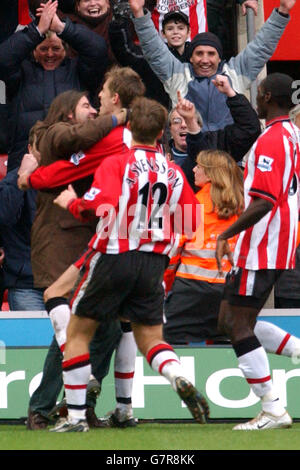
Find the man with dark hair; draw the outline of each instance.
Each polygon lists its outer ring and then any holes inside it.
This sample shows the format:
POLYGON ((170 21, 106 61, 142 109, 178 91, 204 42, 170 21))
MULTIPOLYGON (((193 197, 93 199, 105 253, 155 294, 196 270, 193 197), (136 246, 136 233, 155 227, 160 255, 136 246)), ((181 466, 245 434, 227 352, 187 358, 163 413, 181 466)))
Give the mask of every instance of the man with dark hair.
POLYGON ((225 254, 231 261, 233 268, 227 275, 224 296, 220 307, 219 320, 220 331, 229 337, 238 360, 239 366, 252 390, 261 400, 262 410, 254 420, 234 426, 234 430, 256 430, 291 427, 292 420, 272 384, 268 359, 265 350, 253 332, 257 316, 264 305, 275 283, 285 269, 294 268, 298 223, 299 205, 298 201, 299 161, 299 132, 289 118, 289 112, 293 105, 291 100, 293 79, 285 74, 276 73, 268 76, 258 85, 257 108, 259 118, 266 119, 266 128, 251 149, 244 175, 245 210, 238 220, 218 237, 216 251, 219 272, 222 273, 222 259, 225 254), (240 234, 232 257, 227 240, 236 234, 240 234))
POLYGON ((218 37, 209 32, 198 33, 192 40, 190 46, 190 63, 183 63, 176 59, 157 32, 155 28, 149 12, 144 9, 144 0, 129 0, 134 17, 133 21, 144 56, 155 73, 162 83, 172 102, 172 107, 176 106, 177 100, 177 91, 180 91, 182 97, 194 103, 203 120, 203 131, 222 129, 225 125, 232 124, 232 119, 229 108, 226 104, 226 97, 215 88, 212 82, 216 74, 225 74, 230 78, 232 88, 238 93, 244 94, 274 52, 281 36, 290 18, 289 13, 296 0, 280 0, 279 8, 275 9, 252 41, 236 56, 227 61, 222 60, 223 50, 222 45, 218 37))
POLYGON ((68 418, 52 430, 56 432, 84 432, 89 430, 85 417, 85 388, 90 372, 89 343, 98 324, 109 318, 122 317, 130 321, 138 347, 153 369, 163 375, 182 399, 197 422, 204 423, 209 410, 205 399, 185 376, 185 372, 173 348, 163 340, 162 333, 164 293, 162 283, 164 271, 168 263, 168 256, 173 249, 179 227, 189 240, 197 225, 197 202, 180 169, 157 151, 156 140, 161 137, 167 117, 165 108, 153 100, 138 97, 133 104, 129 122, 133 138, 132 146, 127 154, 117 155, 105 160, 96 171, 91 189, 80 199, 71 187, 61 193, 54 202, 64 209, 68 209, 76 218, 83 219, 91 214, 97 214, 100 218, 96 233, 89 243, 89 249, 71 301, 72 314, 68 328, 63 369, 64 380, 68 409, 68 418), (189 206, 190 221, 186 221, 185 213, 189 206))

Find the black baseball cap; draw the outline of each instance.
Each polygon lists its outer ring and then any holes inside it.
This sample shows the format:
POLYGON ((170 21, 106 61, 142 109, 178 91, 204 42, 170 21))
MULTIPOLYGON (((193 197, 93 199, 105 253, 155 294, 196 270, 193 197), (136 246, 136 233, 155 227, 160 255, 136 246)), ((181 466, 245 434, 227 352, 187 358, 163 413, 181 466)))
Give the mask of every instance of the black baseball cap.
POLYGON ((176 10, 168 12, 164 15, 162 23, 162 27, 164 27, 166 23, 172 20, 178 20, 183 22, 184 23, 189 27, 190 26, 189 21, 189 19, 187 15, 181 11, 177 10, 176 10))

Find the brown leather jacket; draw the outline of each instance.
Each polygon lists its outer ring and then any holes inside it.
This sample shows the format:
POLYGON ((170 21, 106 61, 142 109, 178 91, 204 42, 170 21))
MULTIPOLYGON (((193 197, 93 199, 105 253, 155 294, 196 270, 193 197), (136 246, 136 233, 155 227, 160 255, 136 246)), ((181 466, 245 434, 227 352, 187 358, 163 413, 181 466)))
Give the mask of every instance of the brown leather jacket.
MULTIPOLYGON (((37 209, 31 232, 31 260, 35 288, 46 288, 56 280, 82 253, 95 231, 95 222, 83 223, 77 220, 68 212, 55 205, 53 201, 60 192, 67 187, 67 180, 66 185, 53 190, 39 191, 37 198, 37 209)), ((82 124, 71 125, 70 123, 60 122, 51 126, 47 130, 37 129, 37 147, 41 154, 41 165, 48 165, 59 159, 69 159, 72 155, 90 147, 110 132, 113 126, 111 116, 102 116, 82 124)), ((79 180, 72 185, 78 195, 82 196, 90 186, 92 177, 79 180)))

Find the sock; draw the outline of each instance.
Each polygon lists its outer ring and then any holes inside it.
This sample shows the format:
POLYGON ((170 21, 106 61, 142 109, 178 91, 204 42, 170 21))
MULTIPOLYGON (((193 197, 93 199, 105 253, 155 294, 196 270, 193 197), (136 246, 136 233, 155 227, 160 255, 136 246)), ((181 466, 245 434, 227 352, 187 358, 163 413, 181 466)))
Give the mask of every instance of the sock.
POLYGON ((238 359, 239 367, 242 371, 248 383, 255 394, 262 399, 262 409, 276 416, 282 415, 285 411, 285 410, 273 388, 270 372, 269 364, 266 352, 261 345, 255 335, 244 339, 232 345, 238 359))
POLYGON ((258 320, 255 326, 254 332, 260 342, 264 348, 268 352, 286 356, 291 357, 300 353, 300 339, 288 333, 279 327, 271 323, 258 320))
POLYGON ((176 391, 175 380, 177 377, 181 376, 185 377, 185 373, 178 357, 173 349, 169 344, 165 343, 161 343, 151 348, 147 355, 146 359, 153 370, 164 376, 170 383, 173 389, 176 391))
POLYGON ((121 322, 122 336, 116 351, 115 355, 114 370, 116 397, 117 404, 116 408, 119 410, 119 414, 127 419, 133 418, 132 405, 132 390, 136 358, 137 348, 130 322, 121 322))
POLYGON ((63 353, 66 341, 66 332, 70 317, 70 310, 68 302, 66 298, 62 297, 55 297, 46 301, 45 307, 47 311, 51 321, 55 334, 56 339, 59 346, 63 353))
POLYGON ((86 407, 86 391, 87 385, 91 372, 90 356, 89 353, 77 356, 62 362, 64 386, 69 418, 71 422, 77 421, 80 419, 85 419, 86 407))

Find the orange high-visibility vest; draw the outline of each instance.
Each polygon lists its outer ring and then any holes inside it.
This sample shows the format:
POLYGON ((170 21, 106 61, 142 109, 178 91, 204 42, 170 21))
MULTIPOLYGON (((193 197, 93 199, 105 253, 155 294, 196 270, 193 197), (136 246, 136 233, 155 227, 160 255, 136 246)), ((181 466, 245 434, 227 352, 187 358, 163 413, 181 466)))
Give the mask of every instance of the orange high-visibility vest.
MULTIPOLYGON (((171 280, 174 275, 178 277, 189 279, 205 281, 213 283, 224 283, 226 278, 219 276, 215 255, 217 236, 225 230, 237 220, 237 215, 233 216, 229 219, 219 219, 216 212, 213 209, 210 193, 211 183, 207 183, 196 195, 197 198, 202 206, 202 212, 201 223, 197 230, 194 238, 191 242, 187 242, 183 239, 181 240, 182 250, 180 254, 171 259, 165 274, 164 280, 168 291, 171 286, 171 280)), ((224 257, 222 264, 223 272, 228 272, 231 267, 230 262, 224 257)), ((233 252, 237 237, 234 237, 228 240, 229 246, 233 252)))

